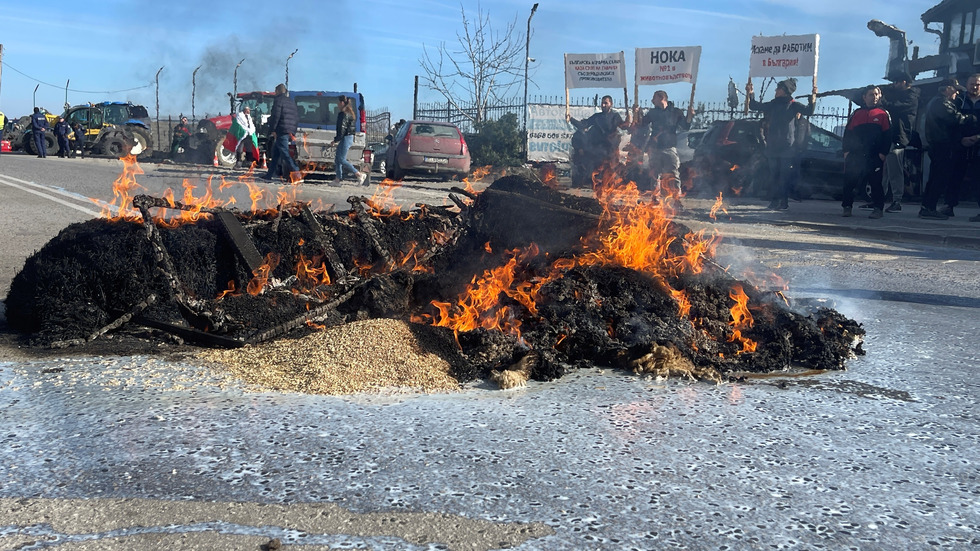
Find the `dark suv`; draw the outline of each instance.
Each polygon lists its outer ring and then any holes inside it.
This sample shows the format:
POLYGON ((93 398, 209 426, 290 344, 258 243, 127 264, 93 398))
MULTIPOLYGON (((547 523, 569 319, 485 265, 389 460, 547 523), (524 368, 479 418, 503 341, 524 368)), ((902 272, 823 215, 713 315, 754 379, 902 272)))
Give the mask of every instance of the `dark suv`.
MULTIPOLYGON (((715 195, 720 191, 726 195, 734 194, 742 196, 768 197, 771 191, 769 167, 765 154, 762 120, 758 119, 717 120, 709 126, 694 153, 694 158, 686 167, 685 173, 690 174, 689 193, 700 195, 715 195)), ((834 133, 810 124, 808 140, 802 154, 799 177, 794 187, 794 195, 803 200, 818 195, 837 199, 841 198, 843 183, 843 164, 842 139, 834 133)))

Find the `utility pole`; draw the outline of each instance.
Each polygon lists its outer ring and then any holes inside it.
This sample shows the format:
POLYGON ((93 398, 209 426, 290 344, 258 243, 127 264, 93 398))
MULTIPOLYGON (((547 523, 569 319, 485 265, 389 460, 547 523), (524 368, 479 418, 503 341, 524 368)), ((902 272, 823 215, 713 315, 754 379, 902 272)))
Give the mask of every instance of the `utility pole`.
POLYGON ((2 73, 2 67, 3 49, 3 44, 0 44, 0 73, 2 73))
POLYGON ((39 87, 39 85, 38 83, 35 87, 33 95, 33 106, 36 107, 37 107, 36 97, 36 93, 39 87))
POLYGON ((162 143, 160 135, 160 119, 159 96, 159 75, 165 67, 162 66, 156 73, 155 77, 156 89, 155 99, 156 117, 157 139, 157 145, 162 143))
POLYGON ((234 71, 233 88, 233 92, 231 100, 231 114, 233 117, 236 113, 237 86, 237 74, 238 70, 241 65, 245 60, 244 57, 236 66, 234 71))
POLYGON ((191 119, 196 121, 195 110, 196 81, 196 75, 198 71, 202 66, 199 65, 197 68, 195 68, 192 74, 192 115, 191 119))
POLYGON ((289 88, 289 69, 288 71, 289 60, 299 51, 297 47, 287 58, 285 64, 285 80, 284 84, 287 90, 287 95, 289 88))
POLYGON ((527 23, 526 42, 525 68, 524 77, 524 90, 523 113, 523 129, 525 134, 524 143, 525 161, 527 154, 527 141, 528 143, 527 126, 528 96, 528 75, 530 58, 529 51, 529 47, 531 27, 531 20, 537 9, 539 4, 535 3, 532 7, 527 23))
POLYGON ((66 79, 65 94, 65 99, 64 108, 66 114, 70 106, 68 99, 68 89, 70 81, 70 79, 66 79))

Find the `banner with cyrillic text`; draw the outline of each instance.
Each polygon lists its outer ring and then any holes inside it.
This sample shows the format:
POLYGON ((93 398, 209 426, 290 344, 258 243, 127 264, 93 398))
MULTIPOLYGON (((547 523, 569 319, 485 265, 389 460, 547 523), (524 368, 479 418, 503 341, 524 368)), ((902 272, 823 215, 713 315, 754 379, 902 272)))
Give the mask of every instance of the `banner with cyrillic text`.
MULTIPOLYGON (((568 162, 570 157, 572 137, 575 132, 574 127, 565 120, 565 106, 542 104, 528 104, 527 150, 528 154, 528 161, 539 162, 568 162)), ((597 109, 590 106, 571 106, 569 115, 578 120, 584 120, 596 113, 597 109)), ((625 117, 625 110, 617 110, 621 116, 625 117)))
POLYGON ((565 66, 566 88, 626 88, 626 75, 624 57, 624 51, 615 53, 595 54, 565 54, 565 66))
POLYGON ((781 36, 763 37, 765 36, 752 36, 749 77, 771 77, 812 76, 816 74, 818 58, 819 35, 814 33, 809 35, 781 36))
POLYGON ((696 82, 701 50, 701 46, 691 46, 687 47, 636 48, 635 61, 636 66, 635 75, 637 86, 648 85, 657 85, 681 82, 696 82))

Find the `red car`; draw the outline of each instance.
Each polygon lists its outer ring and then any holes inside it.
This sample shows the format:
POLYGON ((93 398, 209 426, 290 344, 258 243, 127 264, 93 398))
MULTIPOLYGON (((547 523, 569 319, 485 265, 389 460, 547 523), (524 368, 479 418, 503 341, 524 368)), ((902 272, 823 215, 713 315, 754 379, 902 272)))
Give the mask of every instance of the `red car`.
POLYGON ((443 122, 414 120, 405 122, 400 128, 387 152, 385 177, 400 180, 407 174, 423 174, 438 175, 447 180, 453 176, 465 177, 470 171, 471 160, 469 151, 463 135, 454 124, 443 122))

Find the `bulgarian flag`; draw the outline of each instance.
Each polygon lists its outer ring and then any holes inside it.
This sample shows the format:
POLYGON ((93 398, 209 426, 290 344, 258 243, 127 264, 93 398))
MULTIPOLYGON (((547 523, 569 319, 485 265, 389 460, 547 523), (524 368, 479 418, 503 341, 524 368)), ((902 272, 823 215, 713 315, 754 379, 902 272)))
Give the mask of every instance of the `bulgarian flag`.
MULTIPOLYGON (((236 151, 239 141, 246 135, 246 130, 239 122, 237 116, 233 121, 233 122, 231 127, 223 142, 223 147, 229 151, 236 151)), ((258 147, 257 138, 254 133, 250 135, 250 140, 254 149, 257 151, 258 147)))

